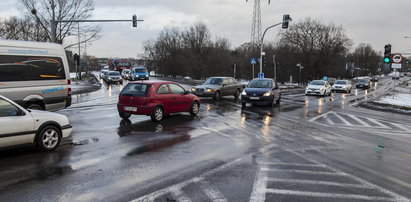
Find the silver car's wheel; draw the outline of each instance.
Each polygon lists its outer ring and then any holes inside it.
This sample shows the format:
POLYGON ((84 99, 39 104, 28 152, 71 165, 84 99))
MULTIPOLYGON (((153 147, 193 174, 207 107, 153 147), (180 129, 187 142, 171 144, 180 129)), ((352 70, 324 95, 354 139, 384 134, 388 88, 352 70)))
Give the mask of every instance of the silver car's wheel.
POLYGON ((57 127, 53 126, 46 126, 46 127, 42 129, 38 135, 37 141, 37 145, 41 150, 48 151, 53 150, 58 147, 59 144, 62 136, 61 137, 61 132, 57 127))

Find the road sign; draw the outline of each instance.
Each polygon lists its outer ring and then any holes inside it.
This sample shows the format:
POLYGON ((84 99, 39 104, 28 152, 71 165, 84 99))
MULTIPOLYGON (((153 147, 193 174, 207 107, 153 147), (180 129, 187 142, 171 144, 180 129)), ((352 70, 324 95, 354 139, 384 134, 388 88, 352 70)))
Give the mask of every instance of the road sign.
POLYGON ((257 63, 257 59, 255 58, 251 58, 251 64, 256 64, 257 63))
POLYGON ((258 73, 258 78, 264 78, 264 73, 258 73))
POLYGON ((395 54, 392 59, 393 63, 401 63, 402 61, 402 55, 398 54, 395 54))
POLYGON ((394 69, 401 69, 402 68, 402 64, 400 63, 392 63, 392 64, 391 68, 394 69))

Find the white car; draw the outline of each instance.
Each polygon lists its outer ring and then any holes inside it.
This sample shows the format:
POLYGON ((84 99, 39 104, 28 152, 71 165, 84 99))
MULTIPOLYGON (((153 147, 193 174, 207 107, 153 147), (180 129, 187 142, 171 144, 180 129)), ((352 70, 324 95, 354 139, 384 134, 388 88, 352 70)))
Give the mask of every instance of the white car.
POLYGON ((322 96, 330 95, 331 93, 331 85, 327 82, 329 81, 321 80, 314 80, 309 83, 310 84, 306 87, 305 94, 308 95, 324 95, 322 96))
POLYGON ((0 148, 7 148, 17 146, 25 145, 27 144, 36 145, 39 150, 48 151, 56 149, 59 145, 62 139, 70 136, 72 131, 72 127, 69 123, 68 118, 64 115, 51 112, 36 110, 27 110, 5 97, 0 95, 0 148))
POLYGON ((337 80, 332 87, 332 91, 335 92, 337 92, 342 91, 347 93, 351 92, 352 86, 350 81, 346 80, 337 80))

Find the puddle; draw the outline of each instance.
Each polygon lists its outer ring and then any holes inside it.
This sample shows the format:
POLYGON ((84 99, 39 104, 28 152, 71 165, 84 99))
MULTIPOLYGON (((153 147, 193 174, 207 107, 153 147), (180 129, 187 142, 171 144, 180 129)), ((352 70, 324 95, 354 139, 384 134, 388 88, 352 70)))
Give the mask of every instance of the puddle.
POLYGON ((146 144, 142 145, 140 145, 132 150, 125 155, 130 156, 147 152, 155 151, 159 150, 163 148, 170 147, 175 144, 186 141, 190 139, 190 136, 188 135, 183 135, 181 136, 176 136, 168 137, 164 139, 158 140, 154 140, 146 144))
POLYGON ((100 140, 96 137, 92 137, 90 138, 84 139, 77 141, 73 141, 70 145, 74 146, 81 145, 86 145, 94 143, 96 143, 100 140))

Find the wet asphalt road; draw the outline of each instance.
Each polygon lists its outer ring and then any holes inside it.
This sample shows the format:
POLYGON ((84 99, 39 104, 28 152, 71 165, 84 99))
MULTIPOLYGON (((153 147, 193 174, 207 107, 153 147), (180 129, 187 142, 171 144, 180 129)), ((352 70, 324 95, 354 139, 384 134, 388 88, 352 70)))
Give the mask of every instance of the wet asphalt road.
POLYGON ((153 123, 148 116, 133 116, 128 120, 123 120, 117 115, 116 105, 121 85, 104 85, 101 90, 92 93, 73 96, 73 106, 58 112, 68 116, 74 128, 71 138, 64 140, 63 145, 53 152, 38 152, 31 148, 0 151, 0 201, 408 201, 411 197, 411 129, 409 116, 368 110, 355 106, 362 100, 369 99, 390 89, 392 80, 383 79, 370 90, 353 90, 350 94, 334 93, 329 97, 306 96, 302 93, 291 93, 284 92, 280 106, 270 107, 260 107, 248 106, 242 109, 240 103, 229 96, 217 101, 207 98, 202 99, 200 114, 193 118, 187 113, 170 115, 159 123, 153 123))

